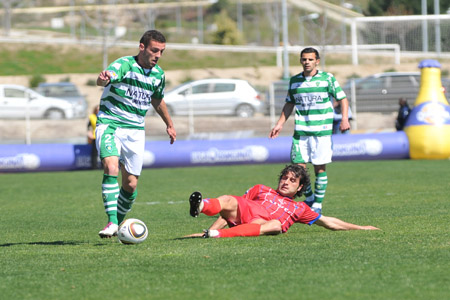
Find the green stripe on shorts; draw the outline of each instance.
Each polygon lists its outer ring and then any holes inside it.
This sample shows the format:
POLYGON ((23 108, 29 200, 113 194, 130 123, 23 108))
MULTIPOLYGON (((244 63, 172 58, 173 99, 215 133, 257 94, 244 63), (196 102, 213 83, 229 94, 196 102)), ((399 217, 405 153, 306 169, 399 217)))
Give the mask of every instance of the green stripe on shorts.
POLYGON ((102 135, 101 137, 100 146, 100 159, 102 159, 106 157, 115 156, 119 156, 119 152, 115 143, 114 136, 114 132, 115 134, 116 127, 109 125, 102 135))

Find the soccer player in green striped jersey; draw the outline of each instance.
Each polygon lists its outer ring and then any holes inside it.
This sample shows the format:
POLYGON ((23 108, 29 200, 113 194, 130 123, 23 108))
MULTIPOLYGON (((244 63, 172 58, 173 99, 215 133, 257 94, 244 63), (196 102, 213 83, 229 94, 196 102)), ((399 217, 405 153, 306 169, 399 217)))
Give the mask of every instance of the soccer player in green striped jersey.
POLYGON ((145 116, 151 104, 160 116, 166 125, 166 130, 172 144, 176 138, 176 132, 164 101, 165 76, 163 71, 157 64, 165 49, 166 40, 163 34, 156 30, 149 30, 141 37, 139 45, 139 53, 135 56, 127 56, 119 58, 108 66, 106 70, 102 71, 97 78, 97 85, 105 87, 101 98, 96 130, 96 144, 104 169, 102 185, 102 194, 105 211, 108 217, 108 223, 104 229, 99 232, 100 238, 109 238, 117 234, 118 226, 130 210, 137 196, 137 187, 138 179, 142 170, 145 145, 145 116), (122 174, 121 187, 118 180, 119 170, 122 174))
POLYGON ((342 114, 342 120, 339 128, 342 133, 350 129, 348 118, 348 101, 344 92, 333 75, 317 69, 320 59, 319 52, 315 49, 310 47, 302 50, 300 54, 300 62, 304 71, 290 78, 286 101, 278 121, 270 133, 269 138, 276 138, 282 130, 283 126, 295 108, 295 126, 291 150, 291 162, 306 167, 306 163, 313 163, 316 178, 314 193, 311 186, 306 187, 306 202, 314 211, 321 213, 328 181, 326 170, 326 164, 331 163, 332 153, 332 145, 333 105, 331 97, 340 102, 342 114))

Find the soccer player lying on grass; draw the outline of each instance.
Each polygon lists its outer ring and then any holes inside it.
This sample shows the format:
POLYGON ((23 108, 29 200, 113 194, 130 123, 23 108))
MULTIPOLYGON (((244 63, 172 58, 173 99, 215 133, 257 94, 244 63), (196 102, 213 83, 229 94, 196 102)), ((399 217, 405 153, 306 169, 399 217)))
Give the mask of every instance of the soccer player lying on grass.
POLYGON ((189 200, 190 204, 190 215, 195 218, 201 213, 211 216, 220 214, 219 218, 212 224, 210 228, 202 233, 191 234, 185 237, 226 237, 272 235, 284 233, 295 223, 316 224, 331 230, 377 230, 378 228, 371 226, 362 226, 348 223, 336 218, 324 216, 313 211, 303 202, 293 201, 296 196, 301 196, 309 182, 309 175, 304 167, 294 164, 286 166, 280 173, 278 186, 276 190, 263 185, 257 185, 251 188, 242 196, 223 195, 217 198, 203 198, 200 192, 192 193, 189 200), (229 228, 225 228, 228 224, 229 228))

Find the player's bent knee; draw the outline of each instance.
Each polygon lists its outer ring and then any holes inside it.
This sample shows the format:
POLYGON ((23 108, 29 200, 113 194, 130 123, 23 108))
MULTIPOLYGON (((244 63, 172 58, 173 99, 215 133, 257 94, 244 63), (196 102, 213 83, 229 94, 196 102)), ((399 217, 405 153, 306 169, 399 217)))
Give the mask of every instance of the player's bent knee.
POLYGON ((218 197, 221 207, 224 210, 232 210, 237 209, 238 204, 237 200, 233 196, 227 195, 223 195, 219 197, 218 197))
POLYGON ((282 228, 281 223, 277 220, 271 220, 261 225, 261 234, 264 235, 274 235, 279 234, 282 232, 282 228))
POLYGON ((130 175, 126 176, 123 176, 122 179, 122 187, 127 191, 131 193, 133 193, 136 191, 138 183, 138 178, 134 176, 130 175))
POLYGON ((104 170, 105 174, 116 176, 119 174, 119 168, 118 168, 113 165, 104 165, 104 170))

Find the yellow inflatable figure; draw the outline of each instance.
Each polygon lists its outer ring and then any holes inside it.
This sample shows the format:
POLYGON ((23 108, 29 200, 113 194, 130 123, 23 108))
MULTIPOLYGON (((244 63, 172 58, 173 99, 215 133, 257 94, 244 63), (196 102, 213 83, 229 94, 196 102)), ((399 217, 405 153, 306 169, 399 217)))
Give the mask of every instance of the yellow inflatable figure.
POLYGON ((419 65, 421 72, 421 78, 420 89, 412 110, 405 125, 404 131, 407 134, 410 146, 410 158, 415 159, 446 159, 450 158, 450 106, 445 97, 441 81, 441 76, 440 63, 435 60, 422 60, 419 65))

